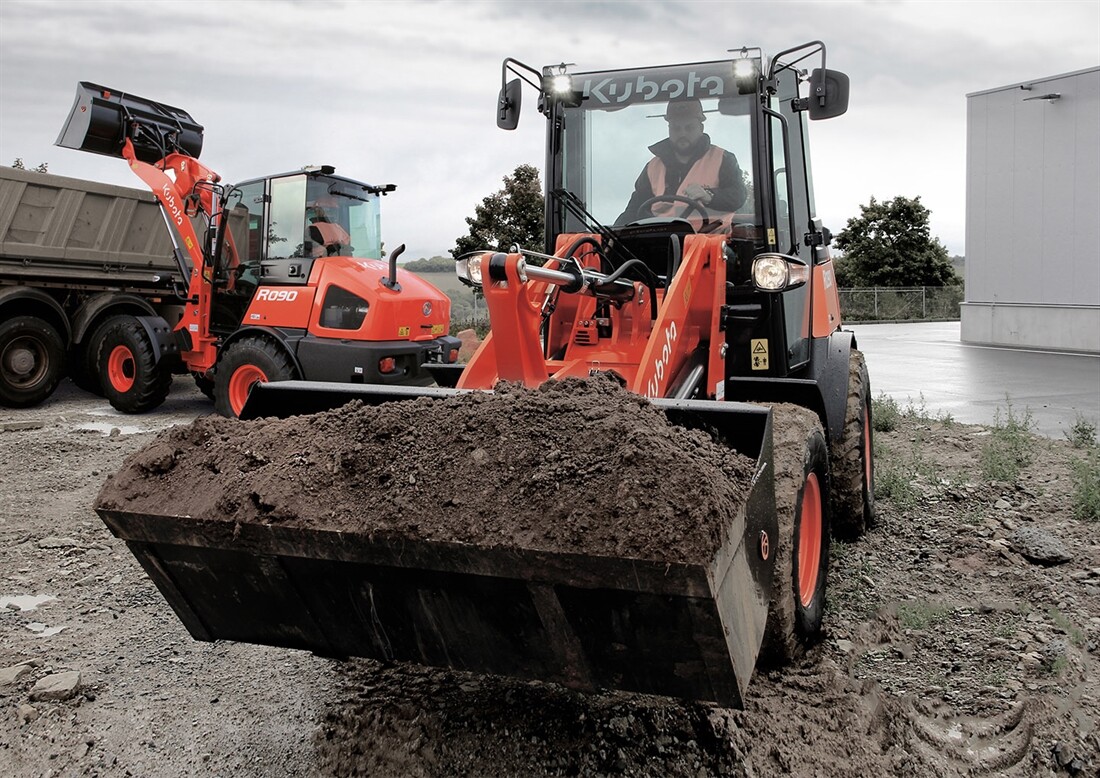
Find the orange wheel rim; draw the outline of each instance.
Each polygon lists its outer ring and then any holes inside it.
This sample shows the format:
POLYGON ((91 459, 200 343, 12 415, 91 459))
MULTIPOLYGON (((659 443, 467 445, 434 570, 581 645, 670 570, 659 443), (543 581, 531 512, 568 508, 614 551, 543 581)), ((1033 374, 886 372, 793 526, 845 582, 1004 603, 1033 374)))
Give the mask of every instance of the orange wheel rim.
POLYGON ((820 486, 816 473, 811 472, 807 477, 803 491, 799 537, 798 570, 799 598, 803 607, 809 607, 815 596, 820 568, 820 560, 822 544, 822 503, 820 486))
POLYGON ((267 381, 267 376, 261 369, 253 365, 244 365, 236 370, 231 376, 228 389, 229 402, 234 416, 239 416, 254 383, 267 381))
POLYGON ((129 392, 133 387, 135 382, 135 362, 132 351, 125 345, 118 345, 111 352, 108 358, 107 368, 108 378, 112 387, 117 391, 121 393, 129 392))

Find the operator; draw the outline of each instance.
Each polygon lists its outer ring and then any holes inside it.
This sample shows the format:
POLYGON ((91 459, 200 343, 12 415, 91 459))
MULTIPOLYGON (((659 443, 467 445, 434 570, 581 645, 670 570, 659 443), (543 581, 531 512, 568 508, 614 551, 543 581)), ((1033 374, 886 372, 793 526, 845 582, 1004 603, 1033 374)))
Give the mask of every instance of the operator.
POLYGON ((639 175, 634 192, 624 212, 614 223, 621 224, 650 216, 694 216, 697 211, 681 202, 657 202, 647 207, 648 213, 639 213, 639 207, 653 196, 676 195, 696 200, 710 211, 733 213, 745 202, 747 191, 740 167, 734 154, 711 144, 709 135, 703 132, 703 123, 706 118, 699 99, 669 102, 664 117, 668 124, 669 137, 649 147, 654 156, 639 175))
POLYGON ((335 210, 336 206, 335 202, 327 199, 319 199, 311 205, 307 205, 307 238, 317 244, 314 250, 314 256, 332 255, 340 253, 342 248, 350 245, 350 236, 336 220, 330 219, 326 208, 335 210))

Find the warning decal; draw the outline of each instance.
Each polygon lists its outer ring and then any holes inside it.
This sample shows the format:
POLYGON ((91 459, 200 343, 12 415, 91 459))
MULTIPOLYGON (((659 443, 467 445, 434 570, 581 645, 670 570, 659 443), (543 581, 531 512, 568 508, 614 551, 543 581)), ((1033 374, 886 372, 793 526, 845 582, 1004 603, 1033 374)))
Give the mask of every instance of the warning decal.
POLYGON ((758 370, 767 370, 769 367, 769 362, 768 343, 767 339, 751 339, 751 369, 755 371, 758 370))

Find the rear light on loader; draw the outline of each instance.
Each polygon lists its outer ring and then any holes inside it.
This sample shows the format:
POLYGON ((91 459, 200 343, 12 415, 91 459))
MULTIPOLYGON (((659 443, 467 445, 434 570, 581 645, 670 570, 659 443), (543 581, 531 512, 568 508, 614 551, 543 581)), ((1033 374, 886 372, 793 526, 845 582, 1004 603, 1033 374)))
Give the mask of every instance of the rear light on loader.
POLYGON ((753 282, 758 290, 768 292, 777 292, 795 288, 804 285, 809 280, 809 269, 805 263, 794 257, 776 253, 764 253, 756 256, 753 262, 752 271, 753 282))
POLYGON ((396 369, 396 359, 393 357, 383 357, 378 364, 378 372, 384 375, 393 373, 396 369))
POLYGON ((459 349, 453 348, 449 350, 446 360, 448 364, 457 362, 459 354, 459 349))

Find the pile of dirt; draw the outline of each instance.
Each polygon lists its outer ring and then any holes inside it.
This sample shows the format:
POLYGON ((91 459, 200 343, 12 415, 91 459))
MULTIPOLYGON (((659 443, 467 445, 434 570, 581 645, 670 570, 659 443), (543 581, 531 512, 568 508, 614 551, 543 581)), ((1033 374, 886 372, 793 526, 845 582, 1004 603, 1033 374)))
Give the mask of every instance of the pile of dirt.
POLYGON ((663 412, 609 379, 550 382, 535 390, 504 384, 497 391, 365 406, 360 401, 317 415, 247 422, 210 417, 167 431, 130 459, 102 488, 96 508, 159 515, 169 506, 171 514, 226 522, 274 524, 408 539, 510 547, 549 552, 582 550, 590 554, 691 563, 710 561, 743 504, 755 462, 714 441, 708 433, 671 424, 663 412))

